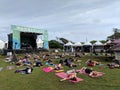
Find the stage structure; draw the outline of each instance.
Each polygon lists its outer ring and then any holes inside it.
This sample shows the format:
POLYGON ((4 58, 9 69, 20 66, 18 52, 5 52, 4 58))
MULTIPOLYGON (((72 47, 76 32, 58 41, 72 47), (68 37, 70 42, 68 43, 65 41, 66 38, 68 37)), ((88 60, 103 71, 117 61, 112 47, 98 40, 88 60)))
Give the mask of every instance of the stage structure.
POLYGON ((12 43, 11 41, 12 46, 11 44, 12 49, 22 49, 22 47, 25 47, 23 46, 30 44, 28 45, 34 48, 37 48, 36 43, 37 35, 43 35, 44 40, 43 41, 43 48, 45 49, 49 49, 48 40, 48 34, 47 30, 33 28, 21 26, 11 25, 12 35, 9 35, 9 39, 11 36, 12 40, 11 39, 12 43))

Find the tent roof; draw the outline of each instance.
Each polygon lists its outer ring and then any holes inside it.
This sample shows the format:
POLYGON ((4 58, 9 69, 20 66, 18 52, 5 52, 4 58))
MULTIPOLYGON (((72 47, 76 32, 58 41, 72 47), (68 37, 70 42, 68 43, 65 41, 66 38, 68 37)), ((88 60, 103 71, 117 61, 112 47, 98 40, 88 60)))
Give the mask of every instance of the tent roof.
POLYGON ((109 44, 113 41, 109 40, 105 43, 108 44, 109 44))
POLYGON ((87 42, 83 45, 91 45, 91 43, 89 42, 87 42))
POLYGON ((79 46, 83 45, 79 42, 74 43, 76 44, 72 44, 75 46, 79 46))
POLYGON ((70 46, 74 45, 70 42, 69 42, 64 45, 66 46, 70 46))
POLYGON ((97 45, 104 45, 100 42, 98 41, 94 44, 97 45))

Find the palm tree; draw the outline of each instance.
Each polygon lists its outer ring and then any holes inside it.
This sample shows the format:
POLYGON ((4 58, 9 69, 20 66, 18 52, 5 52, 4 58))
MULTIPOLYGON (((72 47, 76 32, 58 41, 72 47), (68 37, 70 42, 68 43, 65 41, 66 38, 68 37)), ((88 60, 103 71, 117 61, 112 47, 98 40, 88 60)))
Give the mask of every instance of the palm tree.
POLYGON ((83 45, 86 43, 84 42, 79 42, 83 45))
POLYGON ((105 40, 101 40, 98 42, 100 42, 104 45, 107 41, 105 40))

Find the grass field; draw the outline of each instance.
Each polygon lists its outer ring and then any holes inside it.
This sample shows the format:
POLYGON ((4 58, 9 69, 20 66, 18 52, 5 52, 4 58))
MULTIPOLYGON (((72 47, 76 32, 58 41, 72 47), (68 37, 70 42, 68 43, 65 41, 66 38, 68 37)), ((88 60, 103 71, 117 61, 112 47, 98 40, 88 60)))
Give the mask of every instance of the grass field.
MULTIPOLYGON (((47 73, 43 72, 42 69, 45 66, 41 67, 35 67, 32 73, 33 74, 16 74, 13 72, 17 69, 19 69, 19 67, 14 68, 16 69, 11 70, 7 70, 6 67, 12 65, 3 61, 6 56, 0 56, 0 67, 3 67, 3 69, 0 73, 0 90, 120 90, 120 69, 108 69, 110 68, 106 67, 107 63, 111 63, 107 61, 105 61, 103 57, 95 57, 85 56, 80 58, 81 61, 82 59, 82 62, 79 62, 77 67, 74 69, 78 69, 82 67, 82 66, 86 66, 85 63, 85 61, 89 58, 93 60, 97 60, 102 62, 103 65, 104 63, 104 68, 99 68, 99 66, 92 67, 96 70, 99 71, 106 73, 102 77, 96 78, 92 78, 86 75, 80 74, 76 75, 79 77, 84 79, 84 81, 76 83, 71 83, 67 81, 59 82, 60 78, 56 76, 55 77, 55 72, 47 73)), ((65 70, 72 69, 65 66, 65 70)), ((21 68, 23 68, 22 66, 21 68)))

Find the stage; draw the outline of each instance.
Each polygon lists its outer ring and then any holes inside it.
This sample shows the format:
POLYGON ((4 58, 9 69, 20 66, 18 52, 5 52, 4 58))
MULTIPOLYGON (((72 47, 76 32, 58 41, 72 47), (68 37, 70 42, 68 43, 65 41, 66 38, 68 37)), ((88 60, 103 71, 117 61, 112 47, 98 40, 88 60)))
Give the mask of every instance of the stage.
POLYGON ((48 35, 47 30, 45 30, 33 28, 20 26, 12 25, 11 28, 13 32, 9 34, 8 35, 8 49, 11 50, 22 51, 27 50, 31 50, 29 51, 33 50, 37 50, 37 42, 36 44, 37 36, 39 35, 43 35, 43 49, 49 49, 48 40, 48 35))

